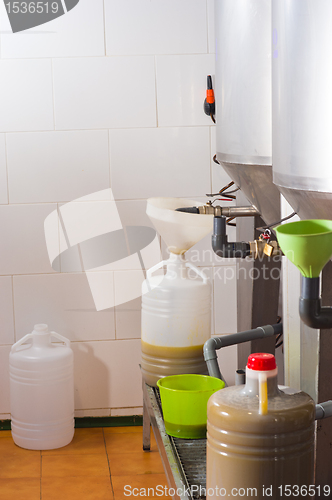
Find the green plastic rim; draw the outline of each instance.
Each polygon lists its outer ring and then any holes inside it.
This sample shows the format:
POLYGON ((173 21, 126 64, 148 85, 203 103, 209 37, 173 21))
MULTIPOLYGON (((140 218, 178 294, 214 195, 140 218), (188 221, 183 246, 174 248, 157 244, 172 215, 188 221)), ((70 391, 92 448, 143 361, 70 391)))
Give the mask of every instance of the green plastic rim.
POLYGON ((204 375, 196 374, 180 374, 178 375, 174 375, 162 378, 157 381, 157 384, 160 390, 166 389, 170 391, 186 393, 211 392, 211 390, 218 390, 224 388, 225 382, 217 378, 204 375))
POLYGON ((332 220, 315 219, 311 220, 303 220, 280 225, 276 229, 277 238, 281 249, 287 257, 300 271, 304 277, 310 278, 319 277, 320 273, 325 265, 330 259, 332 255, 332 220))

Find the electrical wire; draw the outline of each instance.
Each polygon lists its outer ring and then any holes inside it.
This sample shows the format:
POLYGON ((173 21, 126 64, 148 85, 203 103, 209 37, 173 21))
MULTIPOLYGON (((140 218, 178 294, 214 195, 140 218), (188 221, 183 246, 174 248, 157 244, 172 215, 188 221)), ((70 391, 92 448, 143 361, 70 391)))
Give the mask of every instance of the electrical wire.
POLYGON ((273 223, 256 229, 261 231, 267 229, 271 228, 287 220, 288 220, 293 217, 298 213, 294 211, 294 212, 278 221, 273 223))

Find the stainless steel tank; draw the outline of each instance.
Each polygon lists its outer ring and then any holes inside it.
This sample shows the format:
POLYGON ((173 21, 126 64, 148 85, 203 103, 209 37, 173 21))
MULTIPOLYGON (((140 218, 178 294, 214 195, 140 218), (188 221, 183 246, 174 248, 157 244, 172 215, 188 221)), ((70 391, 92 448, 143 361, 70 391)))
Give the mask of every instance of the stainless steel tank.
POLYGON ((215 0, 216 64, 215 86, 216 104, 216 134, 217 158, 228 174, 260 213, 267 223, 277 221, 280 217, 280 195, 272 180, 272 114, 271 91, 271 0, 215 0))
POLYGON ((285 197, 302 219, 313 218, 323 218, 330 219, 332 215, 332 155, 331 151, 332 135, 332 2, 328 0, 273 0, 272 48, 273 64, 272 76, 273 90, 273 180, 285 197))

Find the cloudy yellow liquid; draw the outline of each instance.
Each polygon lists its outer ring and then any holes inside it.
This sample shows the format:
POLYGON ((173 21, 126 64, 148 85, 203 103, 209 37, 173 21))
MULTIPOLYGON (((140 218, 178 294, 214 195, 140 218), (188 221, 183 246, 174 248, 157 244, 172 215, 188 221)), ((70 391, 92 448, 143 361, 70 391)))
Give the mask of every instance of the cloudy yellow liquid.
POLYGON ((141 369, 144 381, 149 385, 156 387, 159 379, 166 376, 181 374, 207 374, 207 367, 203 355, 203 345, 183 347, 167 347, 154 345, 141 341, 141 349, 142 353, 141 362, 141 369))

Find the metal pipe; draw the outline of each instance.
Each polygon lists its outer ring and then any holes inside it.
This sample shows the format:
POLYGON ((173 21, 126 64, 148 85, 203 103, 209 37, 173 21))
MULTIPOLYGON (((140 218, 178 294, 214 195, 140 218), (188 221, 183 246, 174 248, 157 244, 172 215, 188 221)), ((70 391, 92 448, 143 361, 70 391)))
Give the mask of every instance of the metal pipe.
POLYGON ((211 338, 205 342, 203 349, 204 358, 207 364, 209 375, 219 378, 225 381, 223 378, 218 365, 216 350, 227 346, 234 345, 257 339, 268 337, 282 333, 282 322, 274 325, 267 325, 243 332, 211 338))
POLYGON ((250 255, 250 244, 245 242, 228 242, 228 238, 226 232, 226 221, 225 217, 215 216, 213 225, 212 246, 213 251, 220 257, 225 258, 244 258, 250 255))
POLYGON ((245 371, 241 369, 237 370, 236 369, 235 378, 235 384, 236 386, 245 384, 245 371))
POLYGON ((260 215, 260 212, 252 206, 247 206, 249 207, 221 207, 221 215, 227 217, 244 217, 255 216, 260 215))
POLYGON ((316 412, 315 419, 318 420, 330 417, 332 416, 332 401, 330 400, 325 402, 317 404, 316 407, 316 412))
POLYGON ((312 278, 302 277, 301 286, 301 294, 299 304, 299 310, 302 321, 309 327, 317 329, 327 329, 332 327, 332 307, 321 307, 320 288, 320 277, 312 278))
POLYGON ((260 215, 260 213, 253 206, 237 207, 229 207, 213 206, 208 204, 196 207, 184 207, 176 209, 176 211, 199 214, 207 215, 211 215, 229 217, 244 217, 260 215))

